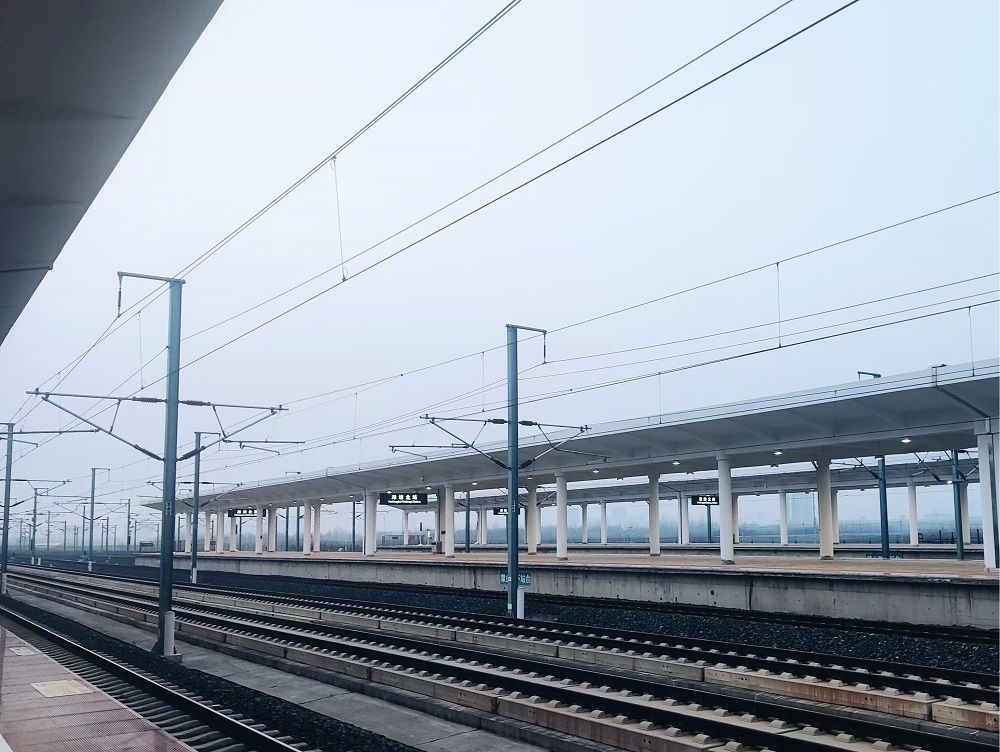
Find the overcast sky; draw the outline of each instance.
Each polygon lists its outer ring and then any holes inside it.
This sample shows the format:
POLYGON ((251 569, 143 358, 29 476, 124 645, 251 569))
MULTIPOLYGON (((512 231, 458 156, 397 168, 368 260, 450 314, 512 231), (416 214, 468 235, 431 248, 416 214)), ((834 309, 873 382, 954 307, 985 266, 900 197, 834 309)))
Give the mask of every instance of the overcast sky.
MULTIPOLYGON (((309 441, 303 452, 213 451, 205 460, 206 479, 248 482, 386 457, 389 443, 438 443, 448 438, 412 417, 391 424, 393 434, 369 426, 429 409, 445 415, 476 411, 503 401, 503 352, 478 353, 502 344, 508 321, 552 330, 998 190, 998 16, 994 0, 864 0, 764 57, 518 192, 372 269, 364 268, 712 78, 841 5, 823 0, 795 0, 763 22, 513 174, 346 265, 348 282, 181 371, 183 398, 275 406, 334 390, 246 433, 248 437, 309 441), (469 353, 469 358, 370 388, 354 386, 469 353)), ((115 317, 118 270, 170 275, 205 251, 336 147, 499 10, 500 2, 226 1, 192 51, 0 350, 0 413, 14 415, 29 388, 45 386, 115 317)), ((342 279, 340 268, 234 321, 200 331, 340 262, 364 250, 588 121, 778 6, 780 2, 612 2, 525 1, 338 159, 339 230, 334 170, 328 167, 186 278, 182 362, 189 362, 342 279)), ((781 265, 779 290, 776 267, 549 336, 545 366, 539 340, 522 344, 523 397, 658 371, 773 345, 778 312, 787 319, 955 282, 961 284, 784 324, 785 343, 813 336, 794 332, 828 326, 820 335, 990 300, 997 286, 998 271, 998 201, 995 197, 781 265), (586 356, 752 327, 756 329, 619 355, 586 356)), ((889 374, 997 356, 997 305, 985 306, 528 405, 521 417, 556 423, 595 423, 853 381, 859 368, 889 374)), ((89 493, 89 467, 112 467, 98 482, 105 501, 158 493, 142 483, 159 477, 159 466, 106 436, 66 436, 18 459, 18 477, 80 478, 63 493, 89 493)), ((165 373, 162 355, 125 381, 165 345, 166 309, 163 297, 88 355, 60 389, 86 393, 131 393, 165 373)), ((114 427, 131 440, 162 451, 162 408, 123 405, 114 427)), ((183 408, 181 443, 218 426, 210 410, 183 408)), ((35 406, 21 427, 46 428, 69 423, 54 407, 35 406)), ((126 307, 150 291, 149 284, 126 282, 126 307)), ((869 497, 842 501, 841 516, 862 513, 869 497)), ((220 413, 227 426, 253 413, 229 410, 220 413)), ((142 393, 162 395, 162 381, 142 393)))

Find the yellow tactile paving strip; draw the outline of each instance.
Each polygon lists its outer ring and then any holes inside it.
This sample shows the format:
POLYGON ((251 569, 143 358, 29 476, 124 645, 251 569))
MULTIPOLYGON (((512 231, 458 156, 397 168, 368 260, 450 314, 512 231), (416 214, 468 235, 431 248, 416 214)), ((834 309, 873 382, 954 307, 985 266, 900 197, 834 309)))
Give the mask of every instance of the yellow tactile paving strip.
POLYGON ((83 680, 5 629, 0 628, 0 734, 13 752, 191 752, 191 748, 175 740, 150 722, 83 680))

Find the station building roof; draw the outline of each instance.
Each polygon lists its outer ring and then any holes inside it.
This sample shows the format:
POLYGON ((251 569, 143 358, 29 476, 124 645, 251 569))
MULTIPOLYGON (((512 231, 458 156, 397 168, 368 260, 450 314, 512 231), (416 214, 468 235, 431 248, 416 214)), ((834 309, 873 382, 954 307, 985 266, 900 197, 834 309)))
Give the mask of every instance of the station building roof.
MULTIPOLYGON (((953 366, 936 366, 926 370, 740 402, 595 425, 570 445, 577 453, 549 452, 521 473, 522 484, 550 485, 560 473, 571 482, 662 475, 664 487, 693 473, 716 470, 719 455, 729 457, 733 468, 756 468, 812 462, 822 456, 830 459, 904 455, 975 447, 977 431, 988 423, 994 433, 1000 408, 1000 362, 993 360, 953 366)), ((347 467, 329 468, 319 473, 242 486, 212 495, 202 495, 202 506, 277 505, 315 501, 345 502, 366 492, 435 490, 449 484, 458 492, 506 488, 507 473, 484 455, 464 449, 441 451, 423 458, 399 457, 347 467)), ((551 446, 541 435, 520 440, 522 460, 539 455, 551 446)), ((502 462, 506 460, 506 442, 481 447, 486 454, 502 462)), ((808 490, 808 472, 785 484, 787 490, 808 490)), ((867 486, 862 468, 857 479, 845 477, 847 486, 867 486)), ((548 435, 552 443, 567 438, 575 432, 548 435)), ((734 473, 734 491, 743 492, 734 473)))
POLYGON ((76 0, 0 0, 0 167, 0 344, 4 339, 120 159, 185 57, 216 11, 222 0, 103 0, 89 3, 76 0))

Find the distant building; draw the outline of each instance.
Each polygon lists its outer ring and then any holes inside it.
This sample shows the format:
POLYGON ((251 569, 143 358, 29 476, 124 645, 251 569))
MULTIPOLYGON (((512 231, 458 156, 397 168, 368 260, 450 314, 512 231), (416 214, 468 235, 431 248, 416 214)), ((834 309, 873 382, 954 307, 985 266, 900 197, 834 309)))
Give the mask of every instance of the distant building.
POLYGON ((814 499, 813 493, 789 493, 787 496, 787 517, 789 526, 794 527, 804 527, 814 525, 816 522, 814 499))

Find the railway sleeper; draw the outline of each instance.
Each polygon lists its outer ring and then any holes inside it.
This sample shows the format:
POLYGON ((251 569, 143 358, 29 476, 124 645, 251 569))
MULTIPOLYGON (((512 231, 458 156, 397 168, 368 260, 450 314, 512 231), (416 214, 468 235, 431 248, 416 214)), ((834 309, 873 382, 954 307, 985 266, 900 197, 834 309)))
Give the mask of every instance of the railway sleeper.
MULTIPOLYGON (((180 602, 214 603, 250 614, 273 613, 313 622, 342 622, 355 626, 380 629, 389 632, 465 642, 478 645, 642 672, 762 691, 821 702, 996 732, 998 728, 998 706, 988 703, 965 703, 955 699, 944 700, 919 693, 913 694, 863 685, 849 685, 836 681, 820 681, 812 677, 733 667, 723 663, 709 668, 702 662, 672 661, 632 650, 608 649, 558 641, 532 640, 469 629, 438 627, 400 619, 380 619, 230 597, 199 593, 193 598, 186 594, 175 599, 180 602), (934 707, 947 701, 947 707, 935 712, 934 707)), ((155 622, 155 616, 137 609, 104 604, 117 614, 146 622, 155 622)), ((86 596, 70 596, 77 602, 98 610, 102 601, 86 596)), ((31 586, 50 595, 63 593, 33 582, 31 586)), ((137 590, 147 590, 152 597, 154 588, 140 585, 137 590)), ((202 636, 210 639, 210 632, 202 632, 202 636)), ((281 655, 277 648, 272 648, 275 655, 281 655)), ((636 647, 641 648, 643 643, 636 641, 636 647)))

